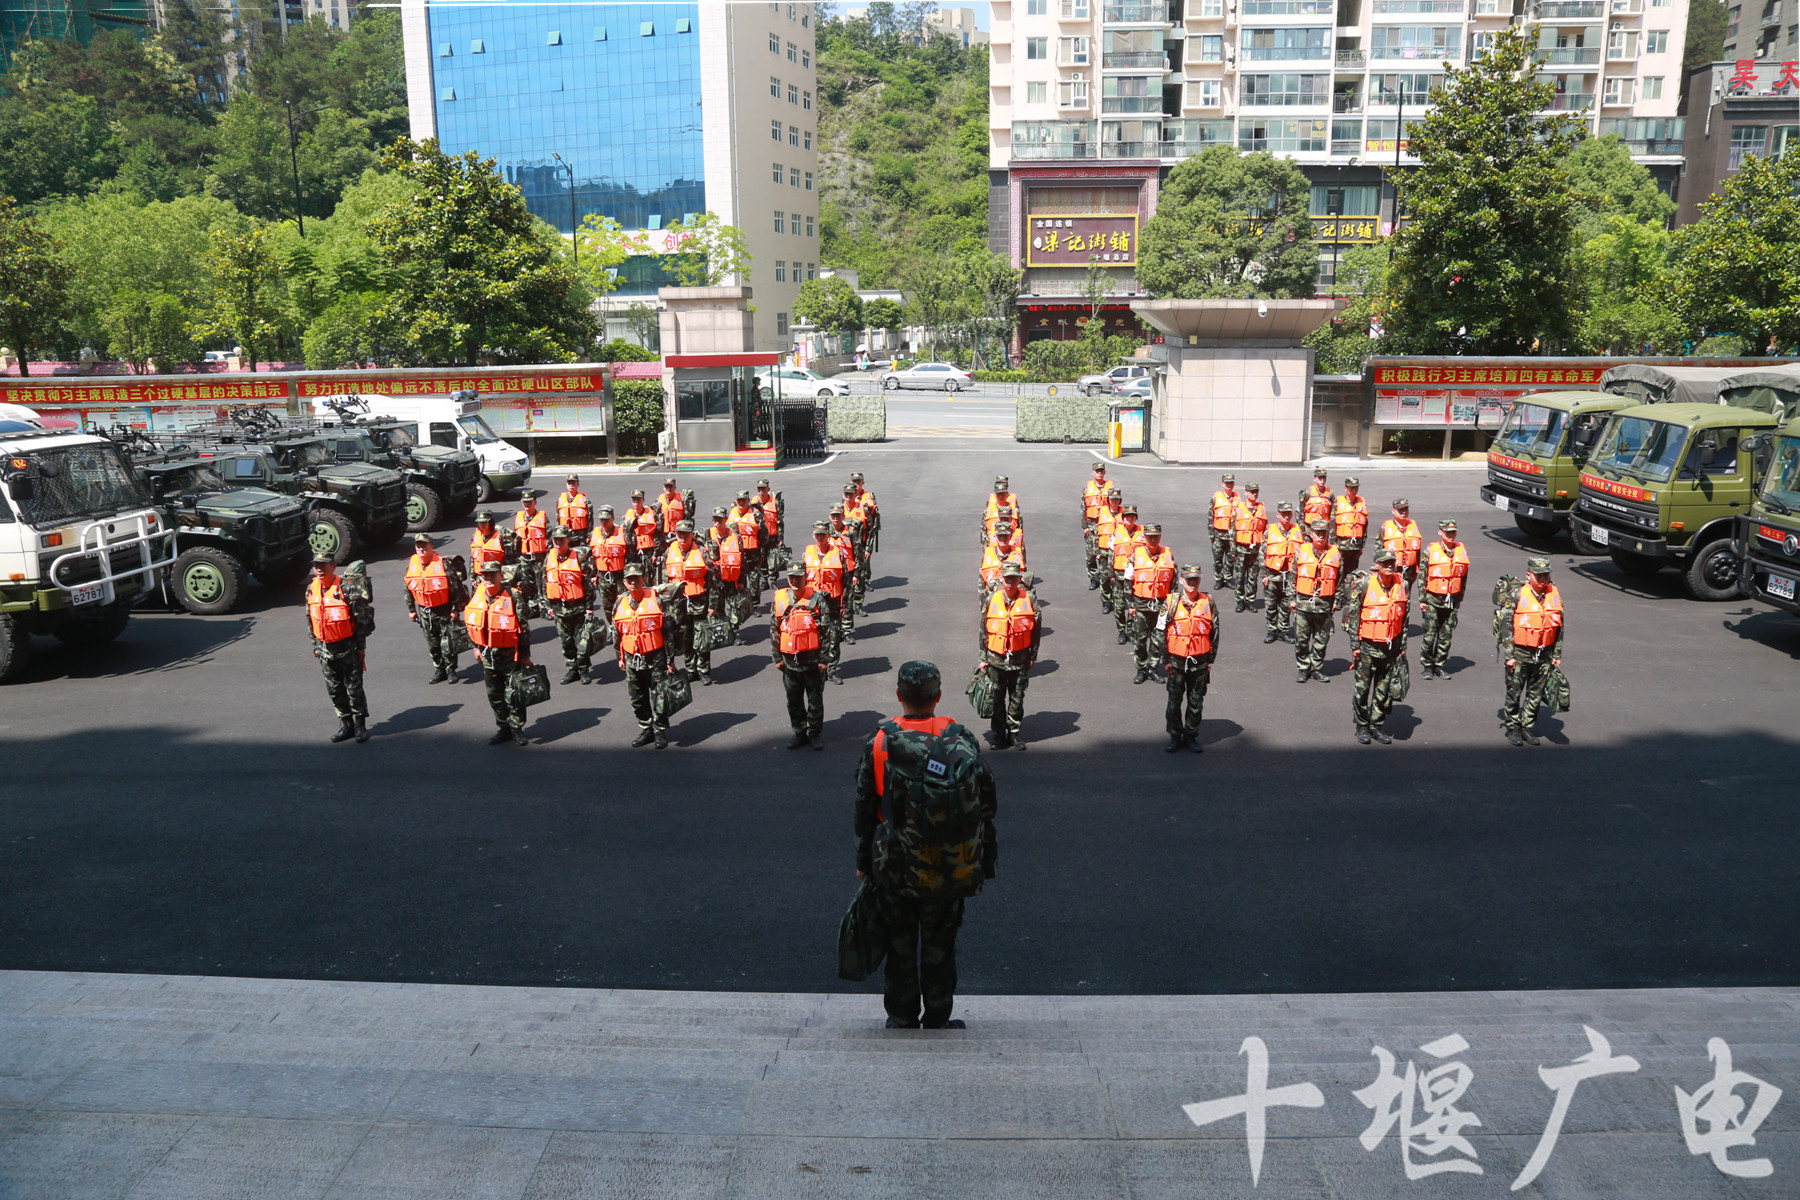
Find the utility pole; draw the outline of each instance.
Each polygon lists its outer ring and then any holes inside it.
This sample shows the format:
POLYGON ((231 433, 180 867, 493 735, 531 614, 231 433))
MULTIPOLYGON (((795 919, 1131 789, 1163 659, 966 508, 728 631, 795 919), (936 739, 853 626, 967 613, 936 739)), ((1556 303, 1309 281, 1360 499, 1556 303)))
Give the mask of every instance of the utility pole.
POLYGON ((304 116, 334 108, 334 105, 325 105, 303 111, 296 114, 292 107, 292 101, 285 101, 290 147, 290 162, 291 166, 296 218, 299 236, 304 239, 304 222, 300 182, 297 164, 297 132, 295 124, 295 116, 304 116))
POLYGON ((579 226, 576 216, 575 176, 571 166, 558 152, 552 151, 552 156, 568 174, 570 185, 570 195, 569 199, 571 223, 572 267, 578 267, 579 240, 579 226))

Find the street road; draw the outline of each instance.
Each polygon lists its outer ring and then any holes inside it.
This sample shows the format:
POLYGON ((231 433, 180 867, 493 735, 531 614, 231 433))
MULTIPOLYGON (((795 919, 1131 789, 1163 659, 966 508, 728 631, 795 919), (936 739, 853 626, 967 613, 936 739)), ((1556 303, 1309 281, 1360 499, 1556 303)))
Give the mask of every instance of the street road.
POLYGON ((979 437, 1012 439, 1014 431, 1015 403, 1010 397, 962 394, 952 396, 922 392, 889 392, 887 406, 888 436, 893 439, 925 437, 979 437))
MULTIPOLYGON (((1567 602, 1574 711, 1548 722, 1542 749, 1508 747, 1493 718, 1503 687, 1489 632, 1488 585, 1528 554, 1512 524, 1478 503, 1479 471, 1381 468, 1362 475, 1376 509, 1405 494, 1426 530, 1454 515, 1473 551, 1475 580, 1446 683, 1418 681, 1392 722, 1396 744, 1362 748, 1351 739, 1346 638, 1334 636, 1327 685, 1295 685, 1289 647, 1262 644, 1262 616, 1224 612, 1223 647, 1204 723, 1205 756, 1163 754, 1162 689, 1132 684, 1130 662, 1081 577, 1076 502, 1091 452, 968 439, 903 439, 779 474, 791 530, 800 531, 863 469, 887 516, 870 609, 845 657, 846 686, 827 688, 826 752, 785 752, 786 720, 761 617, 751 647, 725 651, 665 751, 626 749, 636 732, 615 665, 594 686, 561 688, 532 717, 532 747, 487 747, 492 722, 480 686, 428 687, 424 646, 402 612, 398 550, 375 563, 380 620, 368 653, 373 742, 328 746, 333 723, 294 596, 255 591, 245 611, 213 619, 145 613, 112 649, 76 653, 44 641, 27 680, 0 693, 0 966, 390 980, 798 991, 835 991, 834 932, 853 887, 850 791, 858 748, 877 718, 894 710, 893 671, 906 658, 931 657, 944 667, 947 712, 973 721, 962 692, 976 649, 976 518, 994 472, 1007 472, 1023 498, 1031 566, 1041 577, 1050 628, 1028 698, 1029 752, 992 754, 1000 788, 1000 877, 969 907, 961 953, 963 990, 1002 993, 1250 992, 1784 984, 1800 982, 1794 685, 1800 621, 1752 604, 1686 601, 1672 574, 1641 582, 1559 546, 1552 559, 1567 602)), ((1118 466, 1124 490, 1186 560, 1203 553, 1202 514, 1218 472, 1118 466)), ((1240 469, 1270 500, 1296 495, 1305 471, 1240 469)), ((683 480, 709 509, 750 480, 698 474, 683 480)), ((642 476, 596 479, 595 495, 619 504, 642 476)), ((537 658, 556 662, 549 629, 537 625, 537 658)))

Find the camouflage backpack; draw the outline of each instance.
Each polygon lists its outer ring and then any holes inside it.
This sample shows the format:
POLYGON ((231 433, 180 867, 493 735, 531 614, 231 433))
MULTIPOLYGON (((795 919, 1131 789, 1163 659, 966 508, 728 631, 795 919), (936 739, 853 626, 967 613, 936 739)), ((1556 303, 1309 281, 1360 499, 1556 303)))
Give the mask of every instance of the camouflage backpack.
POLYGON ((883 818, 876 831, 873 853, 874 875, 884 886, 903 896, 933 900, 961 899, 980 892, 983 881, 983 816, 978 778, 982 764, 973 736, 964 728, 945 718, 936 719, 939 732, 904 729, 892 718, 880 722, 874 744, 876 782, 883 818))
POLYGON ((446 575, 449 581, 450 601, 455 611, 459 613, 466 607, 472 597, 472 588, 467 564, 462 556, 456 555, 445 559, 446 575))
POLYGON ((357 560, 345 566, 341 575, 341 586, 345 597, 350 604, 356 635, 365 638, 375 630, 375 624, 372 583, 364 560, 357 560))
POLYGON ((1505 574, 1499 578, 1493 586, 1491 597, 1494 607, 1493 630, 1496 646, 1496 659, 1502 658, 1506 648, 1512 644, 1512 624, 1521 589, 1525 586, 1525 582, 1513 574, 1505 574))
MULTIPOLYGON (((1371 576, 1369 570, 1359 569, 1348 576, 1340 585, 1339 595, 1346 598, 1353 596, 1367 583, 1371 576)), ((1360 607, 1346 602, 1342 607, 1341 625, 1345 632, 1354 639, 1359 632, 1361 615, 1360 607)))

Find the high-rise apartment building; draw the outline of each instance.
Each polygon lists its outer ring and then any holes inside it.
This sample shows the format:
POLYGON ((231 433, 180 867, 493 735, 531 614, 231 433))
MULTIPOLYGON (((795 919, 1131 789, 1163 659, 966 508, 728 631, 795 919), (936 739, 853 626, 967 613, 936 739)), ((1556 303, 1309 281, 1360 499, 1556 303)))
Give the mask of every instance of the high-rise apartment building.
POLYGON ((1727 19, 1722 55, 1722 60, 1755 59, 1795 59, 1800 48, 1800 0, 1728 0, 1727 19))
MULTIPOLYGON (((671 249, 666 227, 707 210, 742 230, 753 261, 746 277, 726 281, 754 288, 758 350, 788 349, 791 306, 800 284, 818 270, 817 112, 812 5, 803 3, 538 5, 502 2, 480 5, 440 5, 404 0, 402 8, 411 128, 415 139, 436 137, 445 151, 493 157, 505 178, 522 189, 529 210, 567 235, 585 214, 607 215, 628 230, 644 231, 654 249, 671 249)), ((610 307, 634 298, 655 304, 657 288, 675 282, 648 257, 625 263, 610 307)))
POLYGON ((1114 278, 1112 310, 1122 321, 1137 291, 1136 232, 1155 210, 1158 185, 1173 163, 1211 144, 1270 151, 1296 161, 1314 184, 1312 202, 1321 248, 1320 287, 1328 289, 1343 249, 1380 238, 1393 222, 1390 170, 1412 164, 1400 125, 1424 114, 1430 89, 1443 80, 1443 63, 1465 64, 1510 24, 1532 27, 1543 58, 1540 77, 1556 86, 1553 109, 1577 113, 1593 132, 1624 135, 1638 160, 1671 184, 1681 165, 1680 72, 1689 0, 1156 0, 996 0, 992 7, 990 135, 990 245, 1027 269, 1021 302, 1025 339, 1074 336, 1088 260, 1103 239, 1102 263, 1114 278))

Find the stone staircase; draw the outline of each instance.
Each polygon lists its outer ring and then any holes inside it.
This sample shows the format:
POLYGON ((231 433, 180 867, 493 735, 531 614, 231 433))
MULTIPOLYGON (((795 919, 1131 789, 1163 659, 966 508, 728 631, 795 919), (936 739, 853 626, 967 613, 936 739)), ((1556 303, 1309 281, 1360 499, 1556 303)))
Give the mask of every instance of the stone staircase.
POLYGON ((1193 997, 967 997, 958 1003, 967 1031, 886 1031, 877 996, 691 993, 0 972, 0 1200, 28 1197, 836 1197, 1368 1197, 1505 1196, 1537 1144, 1555 1097, 1537 1074, 1588 1053, 1587 1024, 1640 1068, 1581 1082, 1548 1165, 1519 1195, 1570 1197, 1790 1197, 1800 1192, 1800 1094, 1782 1100, 1729 1160, 1770 1159, 1768 1178, 1731 1178, 1684 1144, 1673 1087, 1693 1093, 1713 1077, 1708 1039, 1730 1043, 1735 1069, 1790 1091, 1800 1084, 1800 989, 1193 997), (1396 1127, 1370 1152, 1357 1140, 1375 1114, 1352 1094, 1377 1079, 1376 1045, 1426 1071, 1442 1064, 1420 1048, 1454 1032, 1473 1078, 1453 1106, 1481 1120, 1464 1131, 1482 1173, 1446 1173, 1409 1183, 1396 1127), (1267 1046, 1269 1089, 1316 1084, 1323 1107, 1273 1107, 1256 1184, 1241 1116, 1196 1127, 1181 1106, 1247 1092, 1247 1037, 1267 1046))

